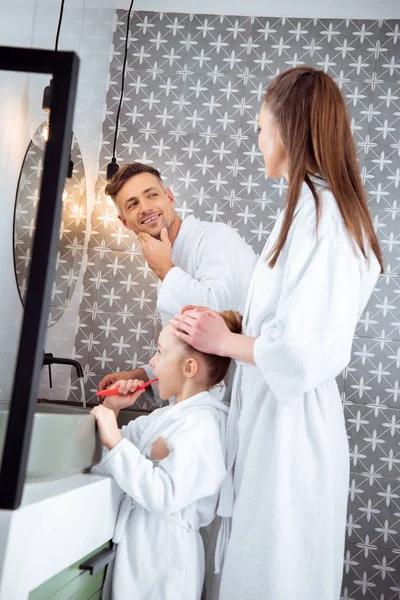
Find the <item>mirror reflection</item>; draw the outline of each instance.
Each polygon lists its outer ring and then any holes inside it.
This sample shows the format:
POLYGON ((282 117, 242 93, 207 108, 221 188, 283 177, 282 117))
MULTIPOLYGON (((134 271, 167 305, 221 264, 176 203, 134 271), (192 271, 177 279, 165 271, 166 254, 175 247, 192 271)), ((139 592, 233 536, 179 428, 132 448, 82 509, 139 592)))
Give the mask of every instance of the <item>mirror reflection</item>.
MULTIPOLYGON (((73 163, 72 177, 66 179, 65 186, 62 198, 63 206, 59 238, 59 248, 57 256, 55 280, 53 284, 48 327, 59 321, 67 306, 73 294, 80 270, 83 252, 86 226, 86 188, 83 162, 78 142, 74 135, 71 150, 71 156, 73 163)), ((16 196, 14 219, 14 265, 19 294, 23 304, 27 287, 40 190, 40 186, 44 160, 44 150, 31 142, 27 149, 20 173, 16 196)))

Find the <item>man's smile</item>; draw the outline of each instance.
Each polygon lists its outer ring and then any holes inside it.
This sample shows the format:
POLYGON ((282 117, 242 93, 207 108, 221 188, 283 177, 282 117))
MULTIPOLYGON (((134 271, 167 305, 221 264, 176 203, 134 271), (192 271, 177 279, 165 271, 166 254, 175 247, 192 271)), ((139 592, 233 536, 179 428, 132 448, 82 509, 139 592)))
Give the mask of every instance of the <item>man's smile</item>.
POLYGON ((141 224, 144 225, 155 222, 161 215, 163 213, 156 213, 158 214, 154 214, 141 221, 141 224))

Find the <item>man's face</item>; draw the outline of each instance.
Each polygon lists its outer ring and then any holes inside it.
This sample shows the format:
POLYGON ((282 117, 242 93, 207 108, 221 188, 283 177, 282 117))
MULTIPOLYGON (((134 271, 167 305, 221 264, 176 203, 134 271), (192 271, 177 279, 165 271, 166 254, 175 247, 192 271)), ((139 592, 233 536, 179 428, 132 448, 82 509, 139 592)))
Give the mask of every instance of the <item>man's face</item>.
POLYGON ((174 199, 171 191, 164 189, 159 179, 154 175, 150 173, 140 173, 127 180, 116 195, 116 200, 120 209, 120 219, 125 226, 137 234, 143 232, 147 233, 159 240, 161 230, 165 227, 170 231, 177 216, 173 208, 174 199))

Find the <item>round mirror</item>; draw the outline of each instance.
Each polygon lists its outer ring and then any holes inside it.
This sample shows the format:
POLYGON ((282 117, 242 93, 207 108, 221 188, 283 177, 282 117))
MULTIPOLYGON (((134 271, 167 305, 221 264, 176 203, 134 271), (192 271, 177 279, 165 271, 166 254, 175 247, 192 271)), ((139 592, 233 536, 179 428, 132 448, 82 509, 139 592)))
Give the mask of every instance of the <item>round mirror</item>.
MULTIPOLYGON (((58 321, 66 309, 71 298, 79 275, 83 253, 86 225, 86 189, 83 163, 79 146, 74 136, 71 151, 71 158, 74 163, 72 177, 66 179, 62 200, 63 204, 55 279, 52 290, 51 305, 48 326, 52 325, 58 321)), ((31 142, 26 152, 20 173, 16 197, 13 232, 14 260, 15 273, 20 297, 23 305, 27 286, 32 250, 44 157, 44 150, 31 142)))

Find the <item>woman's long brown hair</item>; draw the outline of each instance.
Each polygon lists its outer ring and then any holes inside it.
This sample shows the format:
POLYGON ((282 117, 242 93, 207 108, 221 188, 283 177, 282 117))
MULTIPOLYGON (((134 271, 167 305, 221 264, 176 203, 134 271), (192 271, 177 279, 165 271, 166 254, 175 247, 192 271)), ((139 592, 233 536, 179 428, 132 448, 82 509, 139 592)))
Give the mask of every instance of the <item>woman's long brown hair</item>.
POLYGON ((269 257, 269 267, 274 266, 285 243, 300 195, 303 182, 307 183, 315 199, 318 226, 321 210, 320 198, 310 176, 318 174, 325 180, 336 200, 350 237, 359 247, 367 259, 369 248, 375 253, 383 273, 384 268, 381 250, 373 226, 359 172, 348 115, 344 100, 338 87, 328 75, 311 67, 300 66, 286 71, 276 77, 269 86, 265 95, 264 104, 271 112, 280 130, 282 141, 288 155, 288 188, 285 204, 285 214, 281 231, 277 241, 269 257))

